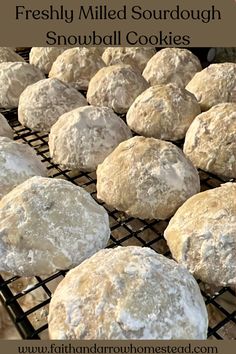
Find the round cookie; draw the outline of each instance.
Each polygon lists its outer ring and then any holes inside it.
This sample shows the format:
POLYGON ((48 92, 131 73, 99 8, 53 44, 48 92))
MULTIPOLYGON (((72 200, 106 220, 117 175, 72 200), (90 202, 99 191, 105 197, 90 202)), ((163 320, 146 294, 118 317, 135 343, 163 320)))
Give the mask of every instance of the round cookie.
POLYGON ((167 219, 174 214, 179 207, 183 204, 185 200, 200 191, 200 183, 198 173, 191 163, 184 155, 181 150, 171 143, 152 138, 134 137, 122 143, 98 166, 97 173, 97 197, 116 209, 124 212, 131 216, 143 219, 167 219))
POLYGON ((47 74, 50 72, 52 65, 59 55, 65 51, 67 47, 32 47, 30 51, 29 58, 29 62, 39 68, 43 73, 47 74))
POLYGON ((37 68, 32 65, 24 62, 6 62, 4 63, 0 63, 0 88, 1 86, 0 95, 0 108, 4 108, 9 109, 15 108, 18 106, 19 98, 24 89, 28 86, 44 78, 45 78, 42 72, 37 68))
POLYGON ((119 117, 110 109, 106 107, 100 107, 88 106, 76 109, 61 116, 57 122, 52 128, 49 137, 49 145, 50 155, 55 163, 60 164, 65 167, 73 170, 92 171, 96 170, 98 164, 102 162, 115 148, 121 142, 131 137, 132 135, 130 130, 120 117, 119 117))
POLYGON ((65 180, 39 177, 32 177, 14 189, 0 201, 0 250, 1 254, 0 269, 15 275, 26 276, 47 275, 59 270, 74 267, 100 249, 106 246, 110 233, 108 215, 104 208, 95 202, 85 190, 65 180))
POLYGON ((132 130, 140 135, 173 141, 179 140, 184 138, 187 130, 196 116, 201 113, 200 107, 194 95, 190 94, 187 90, 171 83, 166 85, 158 85, 150 87, 139 96, 136 99, 130 108, 127 114, 127 124, 132 130))
POLYGON ((14 134, 13 130, 8 123, 5 117, 0 113, 0 137, 6 137, 12 139, 13 139, 14 134))
POLYGON ((185 87, 195 74, 202 69, 201 64, 198 58, 190 51, 186 49, 174 48, 166 48, 159 51, 150 59, 145 68, 143 72, 144 77, 152 86, 162 84, 174 83, 181 87, 185 87))
POLYGON ((195 75, 186 87, 187 90, 194 94, 198 101, 201 107, 202 111, 208 110, 215 105, 221 103, 232 102, 236 102, 236 63, 223 63, 219 64, 212 64, 200 72, 195 75))
POLYGON ((20 184, 29 178, 38 175, 45 176, 47 175, 47 171, 44 165, 40 160, 33 148, 32 149, 29 145, 18 143, 8 138, 0 137, 0 199, 9 192, 16 186, 20 184))
POLYGON ((100 55, 95 51, 87 48, 81 47, 75 47, 77 48, 72 48, 65 51, 60 55, 58 56, 56 60, 53 64, 51 69, 49 73, 49 77, 55 77, 59 79, 64 82, 69 83, 75 88, 79 90, 87 90, 89 82, 93 76, 97 73, 97 71, 105 66, 105 64, 100 55))
POLYGON ((109 66, 102 69, 98 71, 96 75, 92 78, 89 84, 87 95, 87 100, 91 105, 100 106, 106 106, 112 108, 116 112, 121 114, 126 113, 131 105, 137 97, 141 93, 148 88, 149 85, 139 73, 129 65, 120 65, 116 64, 118 65, 109 66))
POLYGON ((5 62, 24 62, 24 59, 19 55, 13 51, 13 49, 6 47, 0 47, 0 63, 5 62))
POLYGON ((236 124, 236 103, 223 103, 215 106, 209 110, 197 116, 191 125, 186 135, 184 147, 184 152, 196 167, 219 176, 220 177, 229 179, 232 178, 236 178, 236 142, 235 138, 236 124))
POLYGON ((153 48, 137 47, 110 47, 106 48, 102 56, 102 58, 106 64, 107 65, 125 64, 130 65, 141 72, 143 71, 147 63, 156 52, 157 51, 153 48))
POLYGON ((205 339, 207 334, 207 326, 208 322, 206 308, 197 283, 185 268, 150 249, 133 246, 102 250, 69 272, 56 289, 51 301, 49 311, 49 335, 51 339, 89 340, 118 340, 151 339, 155 340, 168 339, 205 339))
POLYGON ((164 234, 172 254, 174 258, 198 278, 204 282, 218 286, 236 286, 236 183, 226 183, 217 188, 200 193, 192 197, 181 206, 170 222, 164 234))
POLYGON ((48 79, 45 79, 27 87, 20 96, 18 110, 18 118, 21 124, 33 130, 40 131, 49 131, 53 124, 55 124, 59 117, 65 113, 70 111, 78 107, 85 106, 87 105, 87 101, 78 91, 67 84, 55 78, 48 79))

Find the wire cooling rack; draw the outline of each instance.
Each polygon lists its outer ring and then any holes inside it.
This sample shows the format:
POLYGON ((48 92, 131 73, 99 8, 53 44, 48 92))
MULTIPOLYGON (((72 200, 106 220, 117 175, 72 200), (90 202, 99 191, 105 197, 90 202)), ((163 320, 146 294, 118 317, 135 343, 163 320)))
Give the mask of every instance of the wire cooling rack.
MULTIPOLYGON (((0 275, 0 299, 8 312, 10 317, 22 338, 27 339, 48 339, 47 324, 48 307, 53 290, 65 275, 66 271, 61 271, 48 277, 34 277, 29 279, 17 277, 12 277, 6 274, 0 275)), ((167 244, 163 237, 163 233, 168 224, 168 221, 147 221, 136 219, 129 217, 123 213, 100 203, 105 207, 109 214, 111 233, 110 239, 108 247, 135 245, 149 247, 170 258, 170 253, 167 244)), ((81 173, 77 175, 73 175, 71 171, 63 169, 53 163, 50 159, 48 145, 48 135, 46 134, 33 132, 27 128, 21 126, 17 119, 17 110, 11 110, 2 112, 8 120, 15 133, 15 140, 26 143, 35 149, 42 161, 47 167, 49 176, 53 178, 62 178, 82 187, 96 200, 96 177, 95 173, 81 173)), ((236 339, 236 298, 235 289, 227 288, 211 288, 200 282, 199 285, 206 304, 209 316, 209 320, 208 339, 236 339)), ((223 181, 216 177, 200 171, 201 185, 202 190, 218 187, 223 181)), ((24 51, 20 53, 27 61, 28 57, 28 51, 24 51)))

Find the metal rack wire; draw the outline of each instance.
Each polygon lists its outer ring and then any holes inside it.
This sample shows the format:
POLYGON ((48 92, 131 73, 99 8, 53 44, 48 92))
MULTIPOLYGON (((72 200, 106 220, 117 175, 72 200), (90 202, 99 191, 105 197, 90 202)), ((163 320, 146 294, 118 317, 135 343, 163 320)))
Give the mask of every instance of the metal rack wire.
MULTIPOLYGON (((22 338, 27 339, 34 339, 47 338, 47 321, 48 307, 53 289, 60 280, 64 277, 66 272, 62 271, 45 278, 35 277, 30 280, 30 285, 19 285, 23 280, 18 277, 13 277, 3 274, 0 277, 0 299, 7 310, 22 338), (31 306, 29 301, 24 301, 30 297, 37 293, 36 299, 40 299, 31 306)), ((103 204, 109 214, 111 231, 110 239, 108 247, 135 245, 150 247, 156 251, 170 258, 170 253, 166 243, 163 237, 163 233, 169 221, 145 221, 133 218, 103 204)), ((15 140, 26 143, 35 149, 48 169, 49 176, 53 178, 62 178, 82 187, 90 193, 96 201, 96 177, 95 173, 81 173, 77 175, 73 175, 69 170, 62 169, 51 161, 49 154, 47 134, 33 132, 27 128, 21 126, 17 119, 17 110, 13 110, 3 112, 15 132, 15 140)), ((209 313, 209 326, 208 337, 211 339, 236 339, 236 298, 235 289, 227 288, 215 289, 207 288, 204 283, 199 282, 200 287, 209 313)), ((202 190, 213 188, 219 186, 223 181, 209 174, 200 171, 201 183, 202 190)), ((23 53, 23 57, 27 58, 27 54, 23 53)))

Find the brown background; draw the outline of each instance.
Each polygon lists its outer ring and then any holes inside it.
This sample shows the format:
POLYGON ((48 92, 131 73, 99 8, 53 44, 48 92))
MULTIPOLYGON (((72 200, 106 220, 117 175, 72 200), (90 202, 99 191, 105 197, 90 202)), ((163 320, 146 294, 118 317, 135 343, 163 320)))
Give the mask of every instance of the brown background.
POLYGON ((191 38, 191 47, 198 47, 210 46, 219 47, 232 47, 236 46, 235 26, 236 18, 236 4, 235 0, 175 0, 134 0, 136 1, 114 0, 104 1, 52 0, 48 1, 44 0, 37 1, 21 0, 9 0, 1 3, 0 20, 1 31, 0 40, 0 46, 47 46, 46 41, 46 33, 53 30, 59 34, 67 35, 89 34, 92 30, 96 30, 100 35, 105 35, 115 30, 122 30, 123 36, 123 41, 121 44, 125 46, 129 45, 125 40, 125 34, 132 30, 145 35, 153 35, 158 34, 160 30, 168 34, 170 31, 178 35, 188 34, 191 38), (135 5, 139 5, 144 9, 173 9, 178 5, 187 9, 207 9, 213 5, 221 11, 222 17, 221 21, 215 21, 205 24, 200 21, 190 21, 146 20, 111 20, 101 21, 97 20, 91 21, 87 20, 81 21, 76 20, 72 23, 68 24, 63 21, 38 20, 18 21, 15 18, 15 12, 16 5, 23 5, 27 8, 36 9, 48 8, 49 5, 59 6, 62 5, 69 9, 77 9, 81 5, 89 5, 107 5, 111 8, 116 9, 120 9, 124 4, 129 8, 135 5))
MULTIPOLYGON (((127 347, 132 343, 133 346, 142 347, 162 347, 171 346, 173 349, 177 347, 187 347, 191 342, 192 350, 196 345, 199 353, 215 353, 215 348, 212 352, 210 347, 216 347, 218 354, 235 354, 235 342, 226 340, 222 341, 187 341, 181 340, 169 341, 152 341, 154 340, 146 341, 106 341, 46 341, 26 340, 24 341, 1 341, 1 353, 19 354, 18 347, 24 347, 24 350, 28 346, 31 351, 31 347, 40 348, 45 348, 46 345, 50 354, 50 347, 53 342, 57 347, 61 346, 61 353, 68 353, 68 350, 66 351, 62 349, 62 345, 67 346, 70 344, 76 347, 91 347, 96 343, 97 347, 99 346, 106 347, 110 346, 117 347, 127 347)), ((111 354, 115 353, 117 354, 117 351, 111 351, 111 354)), ((58 347, 56 352, 60 353, 58 347)), ((37 353, 41 353, 40 349, 39 349, 37 353)), ((181 348, 179 348, 179 352, 181 353, 181 348)), ((91 351, 91 353, 96 353, 95 351, 91 351)), ((179 353, 176 349, 174 352, 179 353)), ((147 350, 146 353, 150 353, 147 350)), ((70 351, 73 353, 73 350, 70 351)), ((87 353, 86 351, 83 353, 87 353)), ((98 353, 101 351, 97 351, 98 353)))

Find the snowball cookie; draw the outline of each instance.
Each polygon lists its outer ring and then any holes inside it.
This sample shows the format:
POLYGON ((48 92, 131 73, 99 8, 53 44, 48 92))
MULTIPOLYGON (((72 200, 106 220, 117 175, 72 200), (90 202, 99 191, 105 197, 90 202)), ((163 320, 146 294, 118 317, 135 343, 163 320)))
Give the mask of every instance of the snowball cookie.
POLYGON ((200 186, 198 173, 189 160, 185 158, 181 150, 171 143, 152 138, 134 137, 122 143, 98 166, 97 173, 97 188, 98 198, 102 200, 109 205, 132 216, 142 219, 167 219, 174 214, 176 210, 181 206, 186 199, 199 192, 200 186))
POLYGON ((137 69, 141 72, 143 71, 147 63, 156 52, 157 51, 153 48, 137 47, 107 47, 102 56, 102 58, 107 65, 123 64, 127 64, 132 66, 136 69, 137 69))
POLYGON ((193 95, 183 88, 179 87, 175 84, 170 83, 166 85, 159 85, 150 87, 139 96, 136 99, 130 108, 127 114, 127 123, 132 130, 141 135, 151 137, 159 138, 165 140, 179 140, 184 138, 187 130, 195 117, 201 113, 200 107, 194 95, 193 95))
POLYGON ((55 77, 67 83, 71 83, 76 89, 81 90, 87 90, 89 82, 99 69, 105 66, 105 64, 101 57, 96 51, 83 47, 75 47, 77 48, 72 48, 65 51, 59 56, 53 64, 51 69, 49 73, 49 77, 55 77))
POLYGON ((67 181, 60 179, 45 178, 37 176, 29 179, 14 189, 0 201, 0 251, 2 256, 0 262, 0 270, 16 275, 24 276, 47 275, 59 270, 74 267, 100 249, 106 246, 110 233, 108 215, 104 208, 96 203, 85 190, 67 181))
POLYGON ((0 108, 10 109, 15 108, 18 106, 19 97, 25 88, 30 85, 44 78, 45 78, 42 72, 37 68, 25 62, 7 62, 3 63, 0 63, 0 108))
POLYGON ((0 113, 0 137, 6 137, 12 139, 14 134, 13 130, 8 123, 5 117, 0 113))
POLYGON ((36 175, 47 176, 47 171, 44 165, 40 160, 33 148, 28 145, 16 142, 8 138, 0 137, 0 199, 9 192, 16 186, 24 181, 29 178, 36 175))
POLYGON ((171 220, 164 234, 173 256, 175 259, 186 267, 198 278, 207 283, 222 286, 236 286, 236 183, 226 183, 217 188, 200 193, 194 196, 183 204, 171 220))
POLYGON ((67 84, 55 78, 41 80, 34 84, 27 87, 23 92, 20 97, 18 109, 18 118, 21 124, 33 130, 44 131, 49 131, 51 127, 58 119, 61 115, 78 107, 85 106, 87 105, 87 101, 78 91, 67 84))
POLYGON ((29 62, 39 68, 43 73, 48 74, 51 69, 52 65, 59 55, 65 51, 67 49, 64 47, 32 47, 30 51, 29 58, 29 62))
POLYGON ((87 99, 90 104, 100 106, 106 106, 112 108, 115 112, 120 113, 126 113, 131 105, 134 101, 138 95, 148 88, 148 84, 141 75, 133 68, 129 65, 118 65, 120 64, 106 67, 98 71, 96 75, 92 78, 89 84, 87 95, 87 99))
POLYGON ((156 53, 149 61, 146 66, 143 72, 144 77, 152 86, 160 84, 166 84, 171 82, 176 84, 181 87, 185 87, 195 74, 202 69, 199 59, 190 51, 186 49, 174 48, 165 48, 156 53))
POLYGON ((100 107, 88 106, 76 109, 61 116, 57 122, 52 128, 49 137, 49 145, 50 155, 54 162, 72 170, 91 171, 96 170, 98 164, 102 162, 115 148, 121 142, 132 137, 131 131, 121 118, 116 115, 112 110, 106 107, 100 107))
POLYGON ((6 47, 0 47, 0 63, 5 62, 24 62, 24 59, 19 55, 13 51, 13 49, 6 47))
POLYGON ((216 105, 220 103, 232 102, 236 102, 236 63, 222 63, 220 64, 212 64, 200 72, 196 74, 186 87, 187 90, 193 93, 199 102, 202 110, 203 111, 207 110, 216 105))
POLYGON ((219 104, 213 107, 209 110, 197 116, 191 125, 186 135, 184 147, 184 152, 196 167, 224 178, 236 178, 236 142, 235 138, 236 124, 236 103, 222 103, 224 104, 219 104))
POLYGON ((206 339, 208 321, 206 308, 197 283, 185 268, 148 248, 130 246, 102 250, 69 272, 56 289, 51 301, 49 311, 49 335, 51 339, 90 340, 154 339, 206 339))

